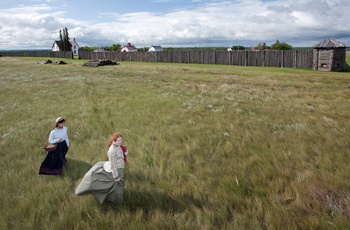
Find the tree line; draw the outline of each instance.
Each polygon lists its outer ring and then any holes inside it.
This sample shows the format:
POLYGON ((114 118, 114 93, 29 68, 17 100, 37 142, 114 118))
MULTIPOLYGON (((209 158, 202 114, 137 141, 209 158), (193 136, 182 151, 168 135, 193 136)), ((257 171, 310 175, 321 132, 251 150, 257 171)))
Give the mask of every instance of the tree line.
POLYGON ((290 50, 292 49, 292 45, 289 44, 285 42, 281 42, 278 40, 276 40, 276 42, 270 46, 267 46, 265 42, 261 42, 254 48, 257 50, 290 50))
MULTIPOLYGON (((277 39, 275 43, 270 46, 266 45, 266 43, 264 42, 258 42, 260 43, 253 48, 256 50, 291 50, 293 46, 285 42, 281 42, 277 39)), ((58 44, 60 50, 63 51, 70 51, 72 47, 69 36, 68 30, 66 27, 62 30, 59 30, 59 36, 60 40, 58 44)), ((226 48, 221 48, 213 47, 215 48, 207 47, 189 47, 185 48, 177 47, 168 47, 162 49, 166 51, 171 50, 184 50, 182 49, 191 50, 199 50, 197 49, 204 50, 202 49, 207 50, 213 49, 217 50, 219 49, 226 50, 226 48)), ((121 44, 116 43, 109 46, 103 47, 105 50, 110 51, 117 51, 121 49, 121 44)), ((99 48, 94 46, 91 47, 87 46, 83 46, 85 47, 80 47, 79 50, 93 51, 99 48)), ((231 50, 243 50, 247 49, 243 46, 239 45, 235 45, 230 47, 231 50)), ((150 47, 142 47, 144 48, 139 48, 138 51, 148 51, 150 47)))
MULTIPOLYGON (((281 42, 277 39, 276 42, 270 46, 266 45, 266 43, 264 42, 260 42, 252 49, 256 50, 292 50, 293 46, 285 42, 281 42)), ((165 51, 178 50, 227 50, 227 48, 223 47, 163 47, 164 52, 165 51)), ((108 51, 117 51, 121 49, 121 44, 112 44, 114 45, 103 47, 108 51)), ((249 49, 245 47, 240 45, 235 45, 230 47, 228 47, 232 50, 244 50, 249 49)), ((80 50, 93 51, 99 48, 100 47, 95 47, 83 46, 85 47, 80 47, 80 50)), ((141 47, 143 48, 138 48, 138 51, 148 51, 150 47, 141 47)))

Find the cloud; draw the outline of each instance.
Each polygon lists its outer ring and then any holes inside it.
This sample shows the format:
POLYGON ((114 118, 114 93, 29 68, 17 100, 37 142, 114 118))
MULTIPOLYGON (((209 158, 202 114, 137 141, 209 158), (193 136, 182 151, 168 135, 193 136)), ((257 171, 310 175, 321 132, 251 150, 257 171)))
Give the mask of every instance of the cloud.
MULTIPOLYGON (((116 25, 122 37, 129 37, 132 42, 137 43, 142 43, 142 41, 166 43, 172 44, 177 43, 201 46, 203 41, 208 41, 212 44, 224 46, 233 43, 245 42, 245 44, 259 42, 257 41, 273 42, 277 39, 292 43, 310 45, 318 41, 320 36, 337 36, 338 33, 342 34, 350 29, 348 24, 343 23, 347 13, 343 10, 342 15, 338 14, 339 10, 334 8, 332 2, 324 2, 323 8, 327 13, 320 8, 320 4, 313 1, 281 1, 265 2, 249 0, 247 1, 235 1, 213 2, 197 8, 189 10, 181 10, 165 14, 137 13, 125 14, 115 18, 116 25), (316 40, 311 39, 313 34, 316 40), (337 24, 342 26, 337 28, 337 24)), ((350 4, 344 2, 341 7, 350 10, 350 4)))
POLYGON ((199 6, 189 9, 185 8, 174 10, 168 13, 156 12, 134 12, 119 14, 112 12, 103 12, 98 15, 98 21, 84 21, 66 17, 67 12, 47 4, 5 9, 0 9, 1 33, 0 49, 13 49, 18 47, 29 48, 50 48, 54 40, 58 40, 58 30, 67 26, 71 38, 75 37, 81 46, 102 46, 120 43, 132 42, 138 47, 154 45, 171 46, 221 46, 238 45, 251 46, 261 42, 271 44, 278 40, 289 43, 295 46, 311 46, 327 37, 333 37, 346 44, 350 44, 350 26, 346 21, 350 7, 350 2, 346 0, 323 0, 319 1, 307 0, 280 0, 274 1, 242 0, 234 1, 210 1, 206 3, 202 2, 199 6))
POLYGON ((56 9, 46 5, 35 5, 31 6, 0 10, 0 20, 3 26, 0 29, 1 36, 0 49, 18 49, 23 48, 27 49, 32 48, 45 48, 50 49, 53 41, 58 39, 59 30, 67 26, 76 27, 82 23, 62 16, 66 13, 62 11, 56 11, 56 9))

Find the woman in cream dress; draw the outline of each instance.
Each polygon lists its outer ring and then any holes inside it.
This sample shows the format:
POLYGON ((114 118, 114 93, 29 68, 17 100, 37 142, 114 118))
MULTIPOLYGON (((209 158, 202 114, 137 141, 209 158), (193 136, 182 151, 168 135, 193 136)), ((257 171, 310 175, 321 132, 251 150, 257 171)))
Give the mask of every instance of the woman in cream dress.
POLYGON ((117 132, 111 136, 110 141, 108 146, 109 148, 107 154, 109 161, 102 161, 98 162, 87 172, 75 191, 76 196, 77 195, 93 194, 99 201, 101 203, 106 200, 113 202, 123 202, 124 196, 124 167, 126 160, 128 152, 126 146, 121 145, 122 143, 122 135, 117 132))

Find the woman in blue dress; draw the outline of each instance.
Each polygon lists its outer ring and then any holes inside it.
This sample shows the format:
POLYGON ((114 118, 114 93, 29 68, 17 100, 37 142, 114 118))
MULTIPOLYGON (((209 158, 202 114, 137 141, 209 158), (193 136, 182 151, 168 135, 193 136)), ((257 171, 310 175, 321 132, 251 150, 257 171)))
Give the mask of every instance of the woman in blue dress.
POLYGON ((66 155, 69 148, 69 144, 70 144, 68 136, 68 130, 65 124, 65 119, 61 117, 58 117, 55 122, 55 127, 50 133, 48 142, 51 144, 56 144, 57 148, 53 151, 48 151, 46 157, 42 163, 39 170, 39 174, 50 175, 62 175, 63 171, 62 170, 63 165, 66 163, 66 155))

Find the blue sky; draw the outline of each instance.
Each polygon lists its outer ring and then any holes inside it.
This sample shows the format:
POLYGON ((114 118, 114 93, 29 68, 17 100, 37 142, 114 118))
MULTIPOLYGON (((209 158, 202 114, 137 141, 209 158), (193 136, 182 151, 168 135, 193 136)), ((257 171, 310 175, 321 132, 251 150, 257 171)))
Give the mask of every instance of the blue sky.
POLYGON ((261 42, 271 45, 277 40, 288 43, 295 47, 312 46, 328 37, 332 37, 349 46, 350 42, 350 27, 349 20, 350 0, 235 0, 231 1, 219 0, 145 0, 141 1, 133 0, 124 1, 112 0, 25 0, 0 0, 0 50, 13 49, 50 49, 54 41, 59 39, 59 30, 67 26, 70 39, 75 38, 80 46, 109 46, 116 43, 123 45, 130 42, 137 47, 160 45, 164 47, 200 47, 209 46, 226 47, 234 45, 254 46, 261 42))

